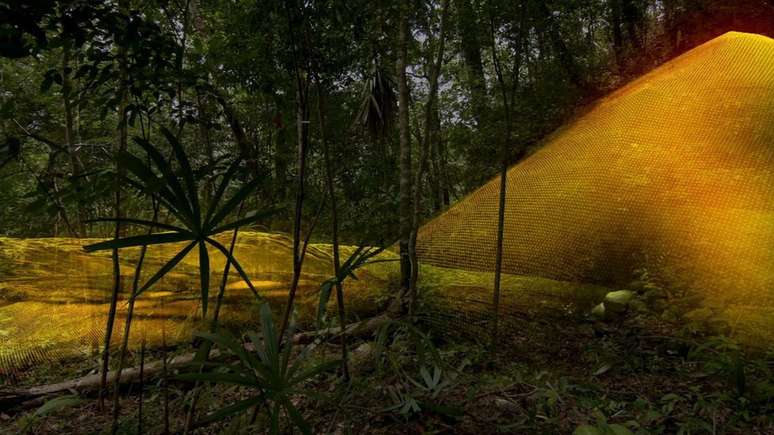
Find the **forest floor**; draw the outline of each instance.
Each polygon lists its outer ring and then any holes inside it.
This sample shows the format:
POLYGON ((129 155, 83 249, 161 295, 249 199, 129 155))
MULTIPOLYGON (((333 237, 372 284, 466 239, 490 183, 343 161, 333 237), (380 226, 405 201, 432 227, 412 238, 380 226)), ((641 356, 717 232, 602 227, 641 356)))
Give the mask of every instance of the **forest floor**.
MULTIPOLYGON (((708 334, 703 326, 680 317, 680 302, 674 300, 668 315, 643 304, 602 321, 583 314, 531 313, 503 316, 497 346, 490 339, 491 321, 483 316, 450 322, 444 308, 427 299, 419 312, 434 314, 420 317, 413 325, 398 320, 387 324, 375 334, 351 340, 352 381, 346 384, 334 372, 321 376, 304 386, 315 393, 297 395, 293 402, 316 433, 349 434, 445 433, 634 434, 774 434, 774 352, 770 349, 742 346, 722 335, 708 334)), ((138 422, 142 420, 142 433, 164 433, 164 402, 168 403, 170 433, 177 433, 183 425, 190 384, 171 379, 167 387, 155 379, 146 381, 142 398, 142 418, 137 384, 131 386, 121 397, 122 412, 120 434, 138 433, 138 422)), ((36 416, 35 409, 0 411, 0 427, 7 433, 18 433, 25 424, 40 434, 109 433, 110 412, 98 412, 93 396, 65 408, 36 416)), ((33 367, 26 383, 39 383, 86 374, 98 365, 95 361, 74 360, 55 366, 33 367)), ((200 428, 192 433, 264 433, 270 424, 262 411, 250 426, 251 411, 242 416, 200 428)), ((242 388, 213 386, 202 389, 200 416, 236 402, 248 393, 242 388)), ((319 345, 312 359, 319 361, 336 358, 340 349, 335 342, 319 345)), ((160 349, 150 349, 145 357, 147 361, 161 358, 160 349)), ((170 355, 190 351, 190 347, 180 346, 168 349, 170 355)), ((137 354, 129 364, 137 364, 137 354)))

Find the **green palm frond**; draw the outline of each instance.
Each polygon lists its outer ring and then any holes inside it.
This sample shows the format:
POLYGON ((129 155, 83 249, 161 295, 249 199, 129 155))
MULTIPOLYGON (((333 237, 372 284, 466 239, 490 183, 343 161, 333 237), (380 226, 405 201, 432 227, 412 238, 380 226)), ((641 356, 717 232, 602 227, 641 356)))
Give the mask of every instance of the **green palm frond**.
POLYGON ((365 78, 360 107, 355 121, 368 131, 372 138, 381 138, 386 136, 393 125, 397 110, 397 101, 395 93, 395 85, 389 74, 379 63, 375 61, 369 75, 365 78))
POLYGON ((318 304, 317 319, 318 328, 321 328, 325 319, 326 309, 328 303, 334 287, 338 284, 344 282, 347 278, 358 279, 354 272, 365 265, 377 262, 370 259, 384 251, 385 248, 379 247, 369 247, 361 244, 347 259, 344 263, 340 266, 338 276, 332 277, 321 284, 318 304))
POLYGON ((272 210, 249 213, 244 217, 231 222, 226 221, 256 188, 260 180, 253 180, 245 184, 226 200, 225 194, 239 168, 240 160, 233 161, 222 177, 209 204, 204 208, 199 200, 199 187, 193 169, 182 145, 169 130, 162 128, 162 133, 171 147, 179 169, 179 174, 174 171, 172 162, 166 158, 156 146, 143 138, 135 138, 135 142, 147 153, 149 163, 127 152, 119 153, 120 163, 130 172, 127 182, 141 192, 154 198, 173 216, 179 221, 178 225, 164 224, 131 218, 102 218, 94 221, 120 223, 151 228, 161 228, 167 232, 119 238, 91 244, 84 247, 87 252, 183 242, 188 242, 182 249, 138 289, 135 298, 153 285, 176 266, 193 248, 198 247, 202 309, 203 317, 207 315, 209 295, 210 266, 209 247, 213 247, 228 259, 257 298, 258 294, 241 265, 227 249, 213 238, 217 234, 251 224, 276 212, 272 210))
POLYGON ((250 331, 247 336, 253 348, 250 352, 241 341, 226 331, 215 333, 197 333, 196 336, 206 340, 237 357, 238 363, 223 362, 195 363, 191 365, 198 371, 180 374, 177 379, 193 382, 205 382, 238 386, 255 390, 255 395, 236 404, 225 407, 206 416, 199 424, 214 422, 243 412, 254 406, 268 402, 264 408, 268 410, 271 423, 270 433, 278 435, 280 418, 283 413, 288 416, 290 423, 299 429, 303 434, 311 434, 311 428, 291 400, 296 395, 302 393, 302 384, 338 366, 340 361, 329 361, 309 366, 305 364, 308 354, 308 347, 291 361, 293 344, 292 340, 285 340, 282 348, 278 347, 277 332, 269 305, 264 303, 260 308, 262 330, 260 335, 250 331), (207 366, 210 371, 202 371, 207 366))

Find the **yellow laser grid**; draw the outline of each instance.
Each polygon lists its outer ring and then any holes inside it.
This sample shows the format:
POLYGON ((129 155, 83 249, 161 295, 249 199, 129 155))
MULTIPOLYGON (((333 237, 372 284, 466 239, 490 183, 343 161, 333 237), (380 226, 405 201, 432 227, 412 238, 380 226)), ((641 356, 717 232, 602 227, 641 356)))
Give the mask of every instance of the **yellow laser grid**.
MULTIPOLYGON (((770 336, 774 326, 774 40, 762 36, 731 32, 674 59, 598 102, 583 116, 553 134, 541 149, 508 170, 503 272, 568 281, 597 283, 612 287, 627 285, 637 272, 644 270, 673 292, 691 291, 701 296, 705 304, 739 329, 745 328, 750 334, 770 336)), ((418 250, 420 261, 437 266, 489 272, 494 271, 499 187, 498 176, 419 229, 418 250)))

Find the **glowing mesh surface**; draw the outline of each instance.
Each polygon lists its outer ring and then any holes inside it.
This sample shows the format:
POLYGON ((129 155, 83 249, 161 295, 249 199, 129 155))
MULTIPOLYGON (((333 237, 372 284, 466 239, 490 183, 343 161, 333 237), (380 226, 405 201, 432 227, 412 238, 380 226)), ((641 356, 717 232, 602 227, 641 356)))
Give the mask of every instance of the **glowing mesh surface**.
MULTIPOLYGON (((109 251, 87 254, 81 247, 95 240, 66 238, 20 239, 0 237, 0 386, 23 380, 26 368, 38 364, 70 358, 92 358, 102 346, 112 284, 112 265, 109 251)), ((208 328, 200 319, 198 257, 195 253, 188 256, 171 272, 138 299, 132 329, 131 346, 136 348, 144 337, 151 347, 165 343, 173 344, 190 340, 192 330, 208 328)), ((261 296, 276 307, 285 304, 291 275, 292 242, 282 235, 242 231, 234 252, 261 296)), ((298 306, 298 322, 309 329, 316 313, 318 285, 333 274, 328 245, 310 244, 299 285, 298 306)), ((220 319, 226 326, 240 328, 256 328, 259 319, 257 305, 250 291, 235 272, 229 278, 220 319)), ((348 306, 354 312, 367 314, 373 305, 371 288, 382 288, 380 274, 375 270, 360 274, 361 280, 349 282, 346 287, 348 306)), ((118 309, 113 343, 116 347, 121 340, 127 309, 126 300, 133 276, 138 249, 124 249, 121 255, 124 289, 118 309)), ((145 259, 144 280, 157 270, 183 246, 151 246, 145 259)), ((210 311, 214 306, 225 258, 211 251, 210 311)), ((231 234, 223 234, 218 237, 222 243, 229 244, 231 234)), ((343 255, 349 255, 354 248, 342 247, 343 255)), ((333 312, 336 304, 330 303, 329 311, 333 312)))
MULTIPOLYGON (((629 284, 636 269, 645 269, 668 289, 695 291, 738 331, 769 337, 774 329, 774 153, 774 40, 762 36, 731 32, 705 44, 642 77, 597 103, 584 115, 555 133, 540 150, 508 170, 503 272, 577 282, 591 282, 613 287, 629 284)), ((419 259, 429 265, 489 272, 494 271, 499 185, 497 177, 421 228, 418 238, 419 259)))

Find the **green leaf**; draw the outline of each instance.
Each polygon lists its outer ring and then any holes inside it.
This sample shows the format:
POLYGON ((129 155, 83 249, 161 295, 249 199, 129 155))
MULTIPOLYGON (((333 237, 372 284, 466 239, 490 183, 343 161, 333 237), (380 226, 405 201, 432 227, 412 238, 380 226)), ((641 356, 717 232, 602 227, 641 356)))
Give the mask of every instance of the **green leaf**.
POLYGON ((259 182, 258 180, 254 180, 241 187, 234 196, 231 197, 211 219, 205 223, 206 228, 213 229, 217 227, 238 205, 244 201, 247 197, 257 186, 259 182))
POLYGON ((332 290, 337 281, 334 277, 322 283, 320 287, 320 293, 317 314, 317 322, 318 328, 322 328, 322 324, 326 312, 326 308, 331 296, 332 290))
POLYGON ((154 234, 133 236, 117 239, 112 239, 97 243, 84 246, 85 252, 93 252, 103 250, 119 249, 123 248, 147 245, 165 244, 190 240, 190 234, 175 232, 169 232, 165 233, 158 233, 154 234))
POLYGON ((64 396, 57 397, 46 402, 34 412, 35 415, 41 417, 56 411, 79 404, 82 401, 78 395, 68 395, 64 396))
POLYGON ((284 348, 280 350, 282 350, 282 358, 280 368, 280 374, 281 378, 286 379, 288 375, 287 373, 290 364, 289 364, 291 353, 293 346, 293 337, 295 330, 295 319, 291 319, 289 326, 285 332, 284 348))
POLYGON ((275 435, 280 435, 279 426, 279 421, 281 408, 279 401, 271 408, 270 415, 271 424, 270 427, 270 434, 275 435))
POLYGON ((268 360, 273 367, 278 367, 279 365, 278 336, 273 322, 273 318, 270 307, 266 302, 260 305, 260 318, 262 329, 264 347, 268 360))
MULTIPOLYGON (((171 186, 166 178, 159 178, 150 167, 137 157, 125 151, 121 151, 118 156, 118 161, 145 184, 139 186, 140 190, 149 195, 156 196, 163 200, 170 212, 183 222, 191 226, 193 222, 191 214, 185 203, 170 189, 171 186)), ((143 140, 135 137, 134 141, 139 143, 143 140)))
POLYGON ((197 243, 190 243, 170 260, 145 283, 137 292, 135 298, 153 285, 164 276, 182 260, 191 250, 197 243))
POLYGON ((211 231, 212 234, 217 234, 222 232, 231 230, 247 225, 251 224, 262 219, 264 219, 277 213, 280 209, 270 209, 265 211, 257 212, 231 223, 221 226, 211 231))
POLYGON ((198 198, 198 188, 193 175, 193 171, 184 149, 177 139, 166 127, 162 127, 161 131, 173 149, 177 160, 180 165, 181 171, 188 190, 188 196, 192 209, 194 219, 197 221, 197 226, 201 226, 200 218, 201 220, 200 208, 198 198))
POLYGON ((176 198, 175 204, 184 211, 186 215, 191 216, 193 223, 195 223, 194 215, 188 198, 172 168, 168 161, 164 158, 160 151, 147 140, 140 138, 135 138, 135 142, 139 144, 148 154, 162 174, 167 183, 174 193, 176 198))
POLYGON ((263 395, 246 399, 229 406, 223 408, 207 416, 198 422, 201 424, 205 424, 221 420, 229 416, 243 412, 251 407, 256 406, 265 401, 263 395))
POLYGON ((392 326, 392 322, 388 322, 383 325, 377 330, 375 342, 375 347, 374 358, 377 362, 380 369, 382 366, 381 357, 383 353, 387 346, 387 341, 389 333, 390 326, 392 326))
POLYGON ((206 318, 207 312, 209 292, 210 269, 209 260, 209 254, 207 248, 206 242, 202 240, 198 242, 199 248, 200 284, 203 318, 206 318))
POLYGON ((627 428, 621 425, 617 424, 610 424, 609 423, 608 428, 615 435, 633 435, 631 431, 627 428))
POLYGON ((293 377, 290 381, 290 385, 295 385, 306 380, 313 378, 322 373, 328 371, 333 370, 341 364, 341 360, 332 360, 319 364, 307 369, 302 371, 297 375, 293 377))
POLYGON ((605 306, 604 302, 602 302, 595 306, 591 311, 591 315, 598 318, 604 318, 605 314, 605 306))
POLYGON ((290 400, 286 399, 283 402, 284 407, 286 410, 292 422, 300 429, 303 434, 308 435, 312 434, 311 428, 302 416, 298 409, 294 406, 290 400))
POLYGON ((634 294, 631 290, 621 290, 607 293, 605 297, 605 302, 622 306, 627 304, 632 298, 634 294))
POLYGON ((421 401, 418 403, 421 408, 439 414, 449 417, 456 418, 462 418, 465 414, 463 410, 457 407, 450 406, 433 403, 429 402, 421 401))
POLYGON ((204 222, 210 222, 225 191, 239 167, 240 160, 236 159, 229 167, 225 173, 212 198, 204 222))
POLYGON ((582 425, 577 427, 573 433, 573 435, 603 435, 596 427, 588 425, 582 425))
POLYGON ((433 384, 433 380, 428 370, 423 365, 420 370, 420 375, 422 376, 424 383, 425 381, 425 386, 430 387, 431 387, 435 384, 433 384))
POLYGON ((248 332, 247 335, 253 344, 255 350, 264 366, 270 366, 270 362, 267 355, 266 356, 265 347, 263 341, 256 333, 252 332, 248 332))
POLYGON ((214 333, 198 332, 194 334, 196 336, 212 342, 220 346, 224 350, 228 350, 238 357, 245 367, 250 367, 253 365, 250 356, 244 348, 241 343, 236 340, 231 334, 226 331, 223 331, 218 333, 214 333))
POLYGON ((256 298, 260 300, 261 298, 251 281, 239 263, 233 255, 221 244, 212 238, 208 238, 205 240, 220 251, 235 268, 243 280, 248 286, 256 298))
POLYGON ((263 348, 262 340, 253 332, 248 332, 247 335, 254 347, 255 351, 259 358, 257 360, 252 353, 248 353, 250 361, 250 368, 253 372, 257 372, 263 377, 265 382, 273 385, 277 383, 279 379, 278 374, 274 372, 263 348))
POLYGON ((208 373, 183 373, 176 376, 176 378, 183 381, 196 382, 208 382, 218 384, 224 384, 237 385, 251 387, 261 387, 254 378, 250 378, 242 375, 229 373, 206 372, 208 373))
POLYGON ((161 229, 164 229, 185 234, 188 233, 185 229, 172 225, 162 223, 139 219, 125 218, 96 218, 84 221, 85 223, 104 222, 118 222, 122 223, 138 225, 152 228, 157 227, 161 229))
POLYGON ((19 429, 22 434, 30 433, 33 429, 34 425, 42 418, 51 413, 79 404, 82 400, 76 395, 67 395, 65 396, 61 396, 50 400, 46 402, 35 411, 32 418, 27 419, 25 424, 19 429))

